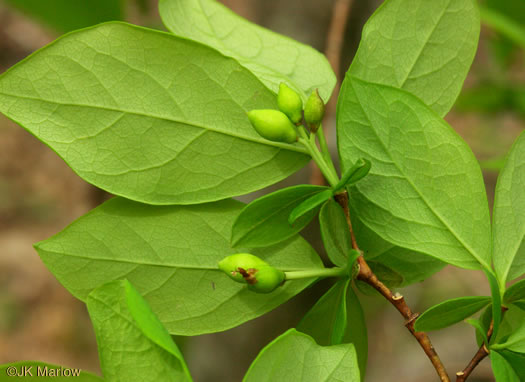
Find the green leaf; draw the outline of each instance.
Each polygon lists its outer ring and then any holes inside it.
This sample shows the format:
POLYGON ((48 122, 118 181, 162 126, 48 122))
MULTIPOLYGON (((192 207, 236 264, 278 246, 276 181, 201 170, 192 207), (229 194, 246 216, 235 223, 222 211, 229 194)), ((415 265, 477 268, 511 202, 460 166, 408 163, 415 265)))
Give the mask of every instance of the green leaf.
POLYGON ((504 341, 493 345, 491 348, 498 349, 508 349, 508 350, 520 353, 525 353, 525 320, 519 324, 520 325, 516 327, 504 341))
POLYGON ((440 0, 430 1, 408 0, 387 0, 372 16, 364 27, 360 45, 350 68, 349 74, 366 81, 384 84, 407 90, 421 99, 441 116, 447 114, 458 95, 476 53, 480 29, 479 13, 475 0, 440 0))
POLYGON ((348 382, 356 382, 360 381, 356 352, 352 343, 326 347, 317 345, 312 338, 293 329, 290 329, 272 342, 263 349, 252 364, 242 382, 286 381, 317 382, 333 381, 348 382))
POLYGON ((490 304, 492 298, 484 296, 473 296, 469 297, 463 297, 451 299, 436 305, 427 310, 416 320, 414 328, 417 331, 429 331, 442 329, 464 320, 490 304))
POLYGON ((308 185, 299 185, 283 189, 277 191, 254 200, 243 209, 235 221, 232 230, 231 242, 234 247, 263 247, 280 242, 294 235, 305 227, 314 217, 317 212, 317 209, 312 210, 307 213, 297 220, 293 226, 289 224, 288 219, 292 211, 304 201, 317 194, 328 189, 327 187, 308 185))
POLYGON ((521 300, 518 300, 513 302, 513 304, 524 311, 525 311, 525 299, 521 300))
POLYGON ((475 328, 476 334, 478 336, 483 340, 484 344, 488 345, 489 339, 488 341, 487 333, 481 320, 475 319, 466 319, 465 322, 469 324, 475 328))
POLYGON ((218 50, 225 55, 232 57, 258 77, 268 88, 277 93, 281 82, 285 82, 289 86, 300 93, 304 102, 311 92, 318 88, 323 99, 327 101, 336 83, 336 78, 330 65, 324 56, 313 48, 254 24, 240 17, 215 0, 186 1, 182 0, 160 0, 159 5, 159 11, 162 19, 167 28, 175 34, 201 42, 218 50))
POLYGON ((496 382, 520 382, 520 380, 509 363, 505 359, 505 358, 495 351, 491 351, 489 355, 491 362, 493 372, 496 382))
POLYGON ((10 380, 17 381, 24 381, 28 382, 32 381, 37 382, 41 381, 54 382, 69 382, 73 380, 77 382, 102 382, 103 380, 99 377, 76 368, 65 367, 37 361, 20 361, 17 362, 0 365, 0 375, 4 378, 7 376, 12 376, 12 373, 16 371, 16 374, 21 376, 14 377, 10 380))
POLYGON ((353 211, 351 211, 352 223, 356 239, 368 262, 372 261, 377 264, 382 264, 394 272, 402 277, 402 283, 396 287, 402 287, 410 285, 417 282, 421 282, 442 269, 446 264, 430 256, 407 249, 396 246, 384 240, 363 224, 353 211))
POLYGON ((368 341, 366 321, 362 306, 353 288, 350 285, 347 289, 347 299, 346 303, 347 307, 347 329, 343 338, 343 343, 351 343, 354 345, 358 359, 359 369, 360 369, 361 381, 365 381, 365 375, 367 366, 368 352, 368 341))
POLYGON ((496 334, 492 336, 491 341, 491 348, 495 346, 495 349, 504 348, 498 345, 506 342, 510 336, 511 336, 516 332, 520 331, 520 328, 524 325, 525 321, 525 311, 521 310, 519 307, 514 304, 508 306, 508 310, 506 311, 502 321, 501 322, 499 330, 496 334))
POLYGON ((234 282, 218 269, 218 262, 226 256, 240 252, 250 252, 277 268, 284 270, 298 270, 323 267, 319 257, 306 241, 297 236, 279 245, 258 250, 234 250, 230 247, 231 225, 245 204, 232 200, 189 206, 150 206, 119 198, 114 198, 88 213, 58 234, 36 245, 37 250, 45 264, 57 278, 73 295, 82 300, 96 287, 110 281, 126 278, 136 287, 172 334, 195 335, 229 329, 268 312, 286 301, 309 285, 314 279, 293 280, 269 294, 256 294, 248 290, 245 285, 234 282))
POLYGON ((314 210, 317 210, 321 205, 329 200, 332 196, 332 190, 329 189, 321 192, 310 197, 302 202, 296 207, 292 211, 289 216, 288 220, 289 224, 293 226, 298 219, 309 213, 314 210))
POLYGON ((348 256, 352 248, 351 243, 351 239, 346 219, 342 208, 333 200, 329 200, 321 209, 319 216, 320 230, 325 249, 330 260, 336 265, 342 267, 346 267, 348 264, 348 256))
POLYGON ((426 254, 448 263, 468 269, 490 268, 490 222, 488 204, 482 175, 476 159, 468 146, 451 127, 418 99, 405 91, 391 87, 365 82, 347 75, 342 88, 338 106, 338 144, 343 168, 348 168, 359 158, 364 157, 372 162, 372 166, 369 175, 354 186, 350 195, 352 208, 364 224, 388 242, 401 247, 426 254))
POLYGON ((346 293, 351 279, 342 279, 332 286, 329 291, 324 294, 308 312, 297 326, 297 330, 309 335, 320 345, 324 346, 341 344, 347 328, 347 316, 346 293))
POLYGON ((502 318, 502 292, 499 287, 497 279, 492 270, 483 270, 486 276, 491 290, 492 302, 492 309, 493 331, 491 342, 497 336, 500 326, 502 318))
POLYGON ((255 108, 276 108, 276 97, 251 73, 236 62, 205 46, 170 34, 120 23, 109 23, 69 34, 60 38, 10 69, 0 77, 0 111, 24 127, 53 149, 85 180, 109 192, 139 201, 154 204, 190 204, 223 199, 257 190, 285 178, 303 166, 310 159, 299 144, 287 144, 268 141, 258 135, 250 124, 246 112, 255 108))
POLYGON ((506 350, 501 350, 496 353, 498 353, 505 358, 505 359, 512 368, 516 374, 519 378, 519 381, 525 381, 525 354, 521 353, 517 353, 506 350))
POLYGON ((18 8, 24 13, 36 19, 46 25, 60 32, 66 32, 94 25, 102 22, 120 20, 124 19, 124 5, 122 0, 48 0, 44 1, 40 0, 6 0, 7 3, 18 8))
POLYGON ((522 132, 513 145, 508 154, 505 165, 498 178, 495 195, 493 223, 493 257, 494 267, 499 279, 500 288, 504 289, 506 281, 520 276, 525 273, 525 146, 525 133, 522 132))
POLYGON ((147 303, 135 288, 126 280, 118 280, 106 284, 97 288, 90 293, 87 299, 87 307, 94 327, 98 345, 102 372, 108 381, 123 380, 131 382, 166 381, 193 381, 181 353, 164 327, 147 303))
POLYGON ((504 296, 504 301, 507 305, 513 302, 518 300, 525 299, 525 279, 519 281, 512 285, 505 291, 504 296))
POLYGON ((356 161, 356 162, 343 176, 337 185, 333 189, 337 191, 347 186, 350 186, 356 183, 367 175, 370 170, 371 166, 371 162, 365 159, 361 158, 356 161))

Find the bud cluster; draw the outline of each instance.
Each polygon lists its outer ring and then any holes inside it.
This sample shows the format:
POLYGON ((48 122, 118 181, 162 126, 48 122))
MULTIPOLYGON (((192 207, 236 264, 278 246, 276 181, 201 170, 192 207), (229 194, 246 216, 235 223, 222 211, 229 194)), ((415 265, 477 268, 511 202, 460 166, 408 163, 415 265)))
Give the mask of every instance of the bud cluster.
MULTIPOLYGON (((297 135, 296 126, 300 125, 303 118, 303 103, 299 94, 284 83, 281 82, 277 99, 279 110, 266 109, 260 110, 253 110, 247 113, 250 121, 255 130, 263 137, 269 140, 278 142, 293 143, 297 140, 297 135)), ((324 116, 325 106, 316 89, 310 96, 304 108, 304 119, 309 126, 312 133, 316 132, 324 116)))

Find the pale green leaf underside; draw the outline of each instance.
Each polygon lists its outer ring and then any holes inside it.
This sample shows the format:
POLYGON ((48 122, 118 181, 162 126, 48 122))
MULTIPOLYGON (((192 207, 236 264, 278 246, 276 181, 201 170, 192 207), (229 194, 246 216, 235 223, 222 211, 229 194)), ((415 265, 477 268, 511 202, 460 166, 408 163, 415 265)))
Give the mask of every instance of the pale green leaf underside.
POLYGON ((525 273, 525 133, 522 132, 512 147, 506 160, 505 165, 498 178, 496 189, 494 207, 493 248, 493 260, 495 269, 501 285, 520 276, 525 273))
POLYGON ((260 250, 232 249, 229 244, 232 223, 244 205, 232 200, 189 206, 150 206, 115 197, 89 213, 55 236, 36 245, 37 250, 44 262, 57 278, 73 295, 84 300, 93 289, 106 282, 127 278, 145 298, 171 334, 194 335, 228 329, 268 312, 298 293, 311 283, 311 279, 291 281, 270 294, 257 294, 250 291, 244 285, 234 282, 219 270, 217 264, 223 258, 234 253, 250 251, 276 267, 285 270, 323 267, 321 261, 309 244, 298 236, 280 244, 260 250))
POLYGON ((330 381, 347 382, 360 382, 357 358, 353 344, 347 344, 325 347, 317 345, 312 338, 293 329, 292 328, 264 348, 250 367, 242 382, 250 382, 296 381, 307 382, 326 382, 330 381))
POLYGON ((491 365, 496 382, 520 382, 520 380, 516 374, 512 367, 502 355, 495 351, 491 351, 489 356, 491 361, 491 365))
POLYGON ((30 369, 33 376, 24 376, 9 378, 5 377, 7 381, 40 382, 44 381, 49 382, 68 382, 72 381, 79 382, 104 382, 101 378, 92 374, 80 370, 80 375, 76 375, 77 370, 73 367, 50 364, 38 361, 21 361, 17 362, 0 365, 0 376, 3 377, 7 375, 7 369, 14 366, 21 376, 24 370, 30 369), (71 369, 71 374, 67 373, 63 369, 71 369), (62 372, 62 376, 60 376, 59 372, 62 372), (39 372, 41 376, 37 376, 39 372), (46 372, 48 376, 44 376, 46 372))
POLYGON ((166 330, 144 300, 132 285, 126 280, 119 280, 104 285, 91 292, 87 300, 87 306, 96 334, 102 370, 105 378, 110 381, 143 382, 171 381, 176 382, 192 381, 191 377, 179 350, 166 330))
POLYGON ((400 284, 392 286, 400 287, 423 281, 440 270, 447 264, 435 258, 412 250, 411 250, 394 245, 386 241, 369 229, 351 211, 352 221, 355 235, 360 248, 364 253, 364 257, 370 262, 384 265, 402 277, 400 284))
POLYGON ((0 77, 0 111, 24 127, 52 148, 85 180, 114 194, 153 204, 190 204, 217 200, 254 191, 283 179, 302 167, 309 160, 302 147, 265 140, 253 130, 245 113, 251 109, 276 108, 276 97, 251 73, 235 61, 203 45, 165 33, 121 23, 109 23, 67 34, 15 66, 0 77))
POLYGON ((450 109, 458 96, 477 49, 480 27, 479 13, 475 0, 434 0, 430 1, 412 0, 387 0, 374 14, 364 27, 360 45, 350 69, 350 74, 361 79, 405 89, 421 99, 441 116, 445 115, 450 109))
POLYGON ((482 266, 490 268, 490 223, 488 205, 482 175, 476 159, 467 144, 437 115, 416 97, 402 90, 387 86, 369 83, 347 75, 342 88, 338 108, 338 144, 343 168, 348 168, 360 157, 368 159, 373 163, 370 173, 351 190, 351 205, 365 225, 387 241, 401 247, 423 253, 459 267, 476 269, 482 266))
POLYGON ((323 99, 327 101, 336 83, 336 79, 329 63, 323 55, 311 47, 284 36, 278 34, 243 19, 215 0, 197 0, 193 1, 179 0, 160 0, 159 5, 159 11, 166 28, 175 34, 198 41, 210 46, 224 54, 232 57, 253 73, 272 90, 277 93, 281 82, 285 83, 301 93, 304 101, 313 90, 318 89, 323 99))

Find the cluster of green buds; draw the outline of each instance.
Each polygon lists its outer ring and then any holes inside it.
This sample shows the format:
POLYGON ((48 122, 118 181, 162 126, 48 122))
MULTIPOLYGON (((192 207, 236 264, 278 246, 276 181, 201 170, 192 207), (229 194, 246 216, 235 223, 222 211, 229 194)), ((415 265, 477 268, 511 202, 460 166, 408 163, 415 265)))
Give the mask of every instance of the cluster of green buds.
MULTIPOLYGON (((277 99, 279 110, 268 109, 258 110, 253 110, 247 113, 250 121, 255 130, 263 137, 269 140, 278 142, 293 143, 297 140, 297 135, 296 126, 300 126, 303 118, 303 103, 299 94, 284 83, 281 82, 277 99)), ((304 119, 309 126, 312 133, 316 132, 324 116, 325 110, 325 106, 316 89, 310 96, 304 108, 304 119)))
POLYGON ((269 293, 273 291, 284 283, 285 277, 284 272, 275 268, 256 256, 246 253, 241 253, 230 255, 219 262, 218 267, 233 280, 240 283, 246 283, 248 288, 252 291, 259 293, 269 293))

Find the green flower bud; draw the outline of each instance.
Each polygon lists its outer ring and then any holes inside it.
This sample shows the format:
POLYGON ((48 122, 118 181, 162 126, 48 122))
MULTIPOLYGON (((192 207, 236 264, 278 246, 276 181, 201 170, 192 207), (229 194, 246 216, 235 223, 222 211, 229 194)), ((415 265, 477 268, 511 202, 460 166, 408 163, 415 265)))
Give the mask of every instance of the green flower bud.
POLYGON ((310 125, 310 130, 314 133, 316 132, 324 116, 325 112, 325 105, 323 101, 319 95, 317 88, 314 92, 312 92, 306 104, 304 112, 305 121, 310 125))
POLYGON ((248 117, 252 125, 261 136, 269 140, 273 141, 291 143, 296 142, 297 136, 294 125, 283 112, 276 110, 253 110, 247 113, 248 117))
POLYGON ((229 276, 234 281, 248 284, 248 289, 257 293, 270 293, 278 287, 284 282, 285 276, 284 272, 276 269, 261 259, 253 255, 245 253, 241 253, 226 257, 219 262, 219 268, 229 276))
POLYGON ((279 89, 277 100, 278 106, 281 111, 287 115, 290 120, 294 123, 298 123, 302 118, 302 110, 303 104, 299 94, 285 84, 285 83, 281 83, 279 89))

